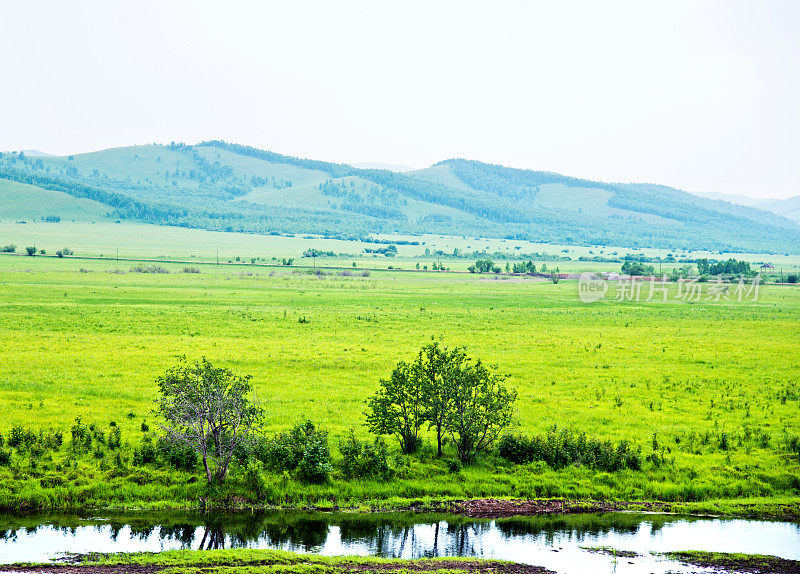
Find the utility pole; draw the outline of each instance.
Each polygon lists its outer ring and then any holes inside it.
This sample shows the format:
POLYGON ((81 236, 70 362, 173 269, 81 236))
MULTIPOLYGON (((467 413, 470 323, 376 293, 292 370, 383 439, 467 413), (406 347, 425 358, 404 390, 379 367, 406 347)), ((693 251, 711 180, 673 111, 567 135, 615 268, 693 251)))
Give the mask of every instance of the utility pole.
POLYGON ((219 266, 219 252, 217 249, 216 254, 216 265, 219 266))
POLYGON ((116 260, 118 263, 119 259, 119 249, 117 245, 116 252, 116 260))

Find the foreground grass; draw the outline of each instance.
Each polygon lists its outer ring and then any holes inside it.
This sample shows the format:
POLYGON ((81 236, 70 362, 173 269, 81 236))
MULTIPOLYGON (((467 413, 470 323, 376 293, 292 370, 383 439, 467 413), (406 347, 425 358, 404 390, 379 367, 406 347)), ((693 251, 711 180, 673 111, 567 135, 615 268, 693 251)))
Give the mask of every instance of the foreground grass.
MULTIPOLYGON (((443 558, 408 560, 386 559, 370 557, 328 557, 271 550, 233 549, 227 550, 191 551, 185 550, 154 553, 106 554, 93 554, 75 557, 81 572, 91 572, 96 569, 104 572, 115 571, 126 572, 132 566, 137 572, 186 573, 218 573, 222 574, 267 573, 305 574, 320 573, 330 574, 356 572, 389 573, 422 572, 463 574, 483 572, 536 574, 547 572, 544 568, 493 560, 481 560, 462 558, 443 558)), ((46 570, 61 567, 50 564, 35 565, 16 565, 13 570, 46 570)))
POLYGON ((392 508, 438 500, 484 497, 561 497, 574 499, 659 500, 696 512, 781 515, 796 507, 800 492, 799 463, 786 448, 787 437, 800 434, 800 288, 764 287, 758 303, 651 303, 608 300, 588 306, 579 303, 575 284, 493 280, 474 276, 374 273, 370 276, 312 275, 285 270, 254 271, 204 266, 200 274, 182 274, 182 266, 166 265, 171 274, 133 274, 125 264, 19 257, 0 258, 0 434, 17 424, 33 430, 52 428, 66 434, 77 415, 107 433, 112 421, 123 431, 119 465, 111 452, 73 456, 65 447, 35 459, 25 452, 13 452, 10 467, 0 467, 0 508, 23 509, 104 506, 160 508, 196 506, 201 496, 230 505, 346 506, 392 508), (142 442, 142 422, 154 431, 158 426, 150 413, 156 389, 153 380, 184 354, 191 358, 207 356, 211 361, 254 376, 256 391, 268 411, 266 432, 276 432, 308 416, 330 432, 332 451, 352 427, 363 438, 363 401, 398 360, 410 358, 432 335, 451 345, 467 344, 472 355, 497 364, 519 391, 519 433, 543 432, 554 421, 603 439, 632 441, 647 456, 657 451, 664 464, 647 463, 642 471, 598 472, 577 466, 558 471, 541 464, 513 466, 491 455, 455 473, 426 446, 418 456, 396 458, 397 477, 391 481, 345 481, 336 472, 328 485, 303 485, 292 476, 268 475, 265 495, 256 499, 244 486, 239 468, 224 491, 210 493, 196 475, 161 465, 133 466, 130 453, 142 442))
POLYGON ((711 569, 715 571, 742 572, 757 574, 786 574, 800 572, 800 561, 787 559, 771 556, 752 554, 726 553, 695 551, 682 551, 680 552, 670 552, 663 554, 672 559, 684 563, 711 569))
MULTIPOLYGON (((163 574, 183 573, 202 574, 206 573, 233 574, 341 574, 355 572, 386 573, 424 572, 447 574, 490 573, 543 574, 550 571, 540 567, 494 560, 481 560, 469 558, 443 558, 404 560, 367 557, 329 557, 272 550, 231 549, 199 551, 183 550, 154 553, 92 554, 74 557, 70 562, 77 566, 73 570, 83 572, 126 572, 135 571, 139 573, 159 572, 163 574)), ((665 552, 663 556, 681 563, 712 569, 716 572, 746 572, 756 574, 788 574, 800 571, 800 562, 773 556, 693 551, 665 552)), ((41 571, 60 570, 65 566, 49 564, 21 564, 8 567, 10 571, 41 571)), ((602 548, 588 550, 624 557, 636 557, 635 553, 602 548)))

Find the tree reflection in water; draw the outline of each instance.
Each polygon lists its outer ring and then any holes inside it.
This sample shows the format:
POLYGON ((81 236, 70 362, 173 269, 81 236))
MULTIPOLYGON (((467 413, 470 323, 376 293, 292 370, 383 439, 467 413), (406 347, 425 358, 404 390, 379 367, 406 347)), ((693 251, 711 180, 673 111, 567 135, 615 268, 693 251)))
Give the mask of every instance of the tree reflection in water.
MULTIPOLYGON (((109 543, 131 541, 160 541, 162 547, 191 549, 213 549, 247 547, 276 548, 307 552, 367 553, 372 555, 396 558, 451 556, 480 556, 492 553, 488 540, 536 541, 551 544, 555 541, 582 541, 585 537, 614 533, 634 535, 645 520, 654 534, 677 517, 627 514, 597 514, 508 518, 494 521, 473 519, 464 517, 405 513, 379 514, 332 514, 293 511, 289 512, 191 514, 187 513, 142 513, 113 515, 106 519, 72 515, 0 516, 0 542, 16 540, 18 530, 30 534, 42 529, 74 535, 84 529, 89 528, 105 535, 109 543), (335 529, 340 538, 330 536, 335 529)), ((102 552, 108 548, 96 548, 102 552)))

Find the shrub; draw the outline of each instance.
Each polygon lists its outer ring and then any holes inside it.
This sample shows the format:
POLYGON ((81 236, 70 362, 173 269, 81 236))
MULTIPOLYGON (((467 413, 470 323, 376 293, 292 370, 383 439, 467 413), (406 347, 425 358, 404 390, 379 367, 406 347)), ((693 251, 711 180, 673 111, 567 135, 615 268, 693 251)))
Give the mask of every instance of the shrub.
POLYGON ((330 462, 330 454, 328 446, 327 434, 318 432, 311 436, 308 441, 298 468, 298 472, 301 479, 306 482, 314 484, 320 484, 328 481, 332 468, 330 462))
POLYGON ((786 438, 787 449, 792 456, 798 460, 800 460, 800 436, 791 436, 786 438))
POLYGON ((17 248, 16 245, 10 244, 2 247, 0 247, 0 252, 9 253, 15 253, 17 248))
POLYGON ((37 438, 31 431, 29 440, 32 450, 34 447, 42 453, 46 450, 58 450, 63 443, 63 435, 61 431, 57 431, 47 430, 49 431, 40 430, 37 438))
POLYGON ((24 440, 25 435, 25 431, 23 427, 19 426, 15 426, 10 429, 8 434, 7 443, 9 447, 14 448, 19 448, 22 444, 24 440))
POLYGON ((262 441, 256 447, 256 455, 271 471, 288 471, 296 469, 302 459, 303 453, 309 437, 318 431, 310 420, 303 423, 297 423, 288 433, 278 433, 271 439, 262 441))
POLYGON ((66 247, 62 249, 57 251, 56 253, 57 257, 62 258, 66 256, 70 256, 74 254, 74 252, 70 249, 66 247))
POLYGON ((153 264, 149 265, 138 264, 130 269, 131 272, 138 273, 165 274, 170 273, 167 269, 162 266, 153 264))
POLYGON ((184 267, 183 269, 183 273, 195 274, 199 274, 202 272, 196 267, 184 267))
POLYGON ((4 466, 6 467, 10 465, 11 461, 12 455, 11 451, 0 448, 0 466, 4 466))
POLYGON ((119 427, 115 424, 109 432, 108 438, 107 445, 109 449, 116 449, 120 448, 121 444, 121 431, 119 427))
POLYGON ((177 469, 184 470, 190 470, 194 469, 198 461, 198 456, 189 444, 166 437, 162 437, 158 440, 157 449, 159 454, 165 462, 177 469))
POLYGON ((157 451, 155 445, 153 445, 152 440, 150 436, 145 436, 139 448, 134 450, 133 457, 133 466, 141 466, 154 463, 156 460, 157 451))
POLYGON ((503 458, 515 464, 526 464, 535 460, 535 448, 533 444, 533 440, 523 435, 518 435, 509 434, 501 437, 498 443, 498 454, 503 458))
POLYGON ((501 438, 498 444, 498 454, 510 462, 517 464, 525 464, 536 461, 543 461, 553 468, 558 469, 574 464, 586 466, 590 468, 609 472, 627 468, 637 470, 641 468, 641 450, 633 448, 628 441, 622 441, 616 445, 611 441, 602 441, 592 438, 587 438, 585 432, 577 433, 568 427, 560 430, 554 424, 546 434, 532 437, 506 435, 501 438))
POLYGON ((244 485, 247 490, 254 495, 255 501, 263 500, 267 494, 268 486, 263 473, 263 463, 256 459, 248 462, 244 472, 244 485))
POLYGON ((319 482, 324 482, 331 471, 327 436, 326 432, 318 430, 312 421, 295 424, 289 432, 276 434, 273 439, 257 441, 251 448, 253 455, 260 460, 271 470, 279 472, 298 469, 301 477, 309 482, 315 482, 323 476, 319 482))
POLYGON ((9 447, 24 450, 30 449, 38 443, 39 437, 35 432, 18 425, 13 427, 12 427, 8 434, 7 443, 9 447))
POLYGON ((270 470, 278 472, 288 470, 294 470, 297 466, 302 457, 302 450, 298 451, 290 437, 290 433, 281 433, 270 439, 259 438, 250 443, 243 443, 236 454, 237 460, 244 461, 254 457, 259 460, 270 470))
POLYGON ((89 428, 85 425, 82 424, 82 420, 80 416, 75 418, 75 423, 71 428, 71 447, 73 452, 78 453, 86 452, 91 449, 92 439, 92 435, 89 428))
POLYGON ((339 448, 343 457, 342 464, 343 475, 348 479, 359 478, 373 478, 386 480, 391 477, 393 473, 388 462, 388 449, 384 440, 380 437, 376 437, 373 443, 359 441, 355 436, 354 431, 351 430, 347 439, 339 443, 339 448))
POLYGON ((789 274, 787 278, 787 282, 791 284, 796 284, 799 280, 800 282, 800 277, 796 274, 789 274))

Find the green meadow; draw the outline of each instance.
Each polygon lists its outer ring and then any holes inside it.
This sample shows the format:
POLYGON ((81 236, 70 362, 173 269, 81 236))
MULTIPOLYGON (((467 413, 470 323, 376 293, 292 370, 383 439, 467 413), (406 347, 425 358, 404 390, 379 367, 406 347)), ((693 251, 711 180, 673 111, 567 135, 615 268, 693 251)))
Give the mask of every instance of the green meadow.
MULTIPOLYGON (((544 263, 549 270, 559 269, 561 273, 580 273, 586 271, 620 271, 620 263, 584 261, 578 259, 591 257, 618 258, 629 254, 663 258, 672 253, 677 260, 704 258, 724 260, 730 257, 750 262, 756 268, 763 262, 773 264, 775 276, 782 270, 786 274, 800 272, 800 255, 768 253, 724 253, 701 250, 643 248, 637 249, 615 246, 538 243, 520 240, 432 235, 374 234, 383 242, 399 241, 396 257, 365 253, 365 249, 385 247, 385 243, 375 244, 309 235, 268 235, 245 233, 225 233, 197 229, 129 223, 116 223, 104 218, 94 218, 96 212, 79 205, 81 218, 71 218, 67 211, 59 224, 22 219, 26 211, 6 210, 0 224, 0 247, 13 243, 22 254, 26 246, 35 246, 52 254, 66 245, 78 256, 114 260, 118 257, 125 259, 181 260, 196 263, 216 263, 218 257, 220 262, 274 264, 281 258, 293 258, 295 266, 342 267, 355 265, 364 268, 415 270, 417 264, 431 270, 435 261, 454 271, 465 271, 477 258, 464 256, 480 251, 500 265, 533 259, 539 270, 544 263), (302 257, 308 248, 335 253, 335 257, 302 257), (456 249, 461 256, 451 256, 456 249)), ((56 195, 58 199, 77 204, 81 201, 59 192, 46 192, 56 195)), ((661 269, 665 273, 682 263, 664 263, 661 269)), ((0 180, 0 193, 5 186, 22 186, 0 180)), ((37 201, 50 201, 45 198, 33 198, 37 201)))
MULTIPOLYGON (((800 431, 800 287, 763 285, 757 301, 684 302, 671 295, 668 302, 615 301, 613 285, 606 299, 587 305, 579 300, 577 283, 450 273, 407 273, 354 269, 315 271, 275 266, 197 264, 198 273, 184 273, 185 264, 162 263, 168 273, 134 273, 125 261, 2 255, 0 265, 0 432, 7 437, 13 426, 63 431, 65 446, 39 457, 15 450, 9 465, 0 467, 0 506, 13 509, 93 506, 188 507, 207 494, 198 474, 157 465, 138 468, 130 463, 130 453, 141 443, 144 428, 159 429, 153 413, 156 378, 183 357, 208 360, 254 378, 255 394, 266 410, 265 432, 274 433, 309 418, 328 431, 335 464, 340 440, 352 429, 365 440, 364 401, 399 360, 409 360, 432 336, 448 346, 466 345, 470 355, 497 366, 519 392, 516 433, 543 433, 554 423, 605 440, 630 440, 647 457, 656 452, 661 462, 646 460, 642 470, 607 473, 576 466, 557 471, 543 464, 511 465, 492 453, 459 470, 433 455, 430 432, 419 455, 393 458, 398 473, 392 481, 344 480, 336 470, 328 485, 304 485, 289 475, 269 475, 266 497, 255 501, 244 488, 240 469, 234 469, 226 491, 214 495, 248 504, 331 504, 399 506, 412 501, 486 496, 658 500, 709 510, 797 506, 800 495, 800 462, 788 445, 800 431), (122 466, 107 458, 67 454, 70 428, 77 417, 107 432, 112 422, 122 429, 122 466)), ((393 439, 386 437, 394 453, 400 453, 393 439)))

